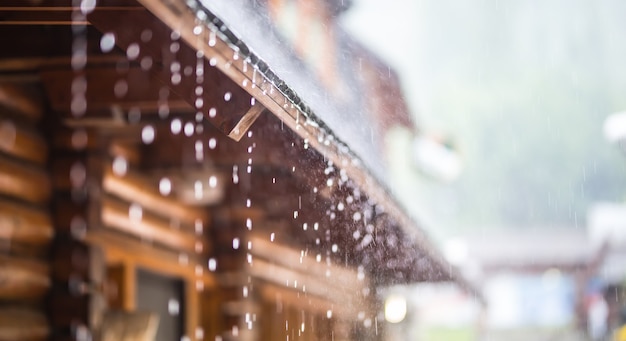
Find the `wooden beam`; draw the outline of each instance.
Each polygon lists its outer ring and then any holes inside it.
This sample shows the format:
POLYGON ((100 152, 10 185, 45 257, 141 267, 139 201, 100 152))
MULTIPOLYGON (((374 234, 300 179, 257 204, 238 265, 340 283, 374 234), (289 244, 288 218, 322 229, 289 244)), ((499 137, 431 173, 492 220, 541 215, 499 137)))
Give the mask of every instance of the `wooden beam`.
POLYGON ((45 165, 47 159, 48 149, 47 145, 43 138, 34 129, 23 124, 18 123, 13 120, 6 118, 2 118, 3 115, 0 111, 0 133, 3 137, 0 141, 0 151, 14 157, 41 165, 45 165))
POLYGON ((45 315, 41 312, 33 308, 23 307, 0 307, 0 340, 7 341, 42 341, 47 340, 50 330, 45 315))
POLYGON ((255 103, 240 119, 231 130, 227 136, 236 141, 240 141, 242 137, 246 134, 252 125, 257 119, 265 109, 261 103, 255 103))
POLYGON ((135 171, 128 169, 123 176, 119 176, 114 173, 110 164, 106 164, 103 174, 102 187, 105 192, 116 196, 129 202, 138 203, 141 207, 154 214, 170 218, 194 226, 198 221, 206 227, 209 222, 210 217, 207 209, 200 207, 193 207, 183 204, 174 198, 160 195, 157 181, 148 181, 147 177, 135 171))
POLYGON ((10 83, 0 83, 0 106, 25 117, 33 121, 37 121, 41 118, 43 110, 43 105, 40 97, 33 86, 10 83))
POLYGON ((35 204, 46 205, 51 194, 51 184, 47 173, 40 169, 24 163, 14 161, 4 156, 0 155, 0 194, 29 202, 35 204))
POLYGON ((354 313, 354 309, 351 309, 340 302, 333 301, 319 297, 288 289, 286 290, 284 286, 268 283, 259 283, 257 287, 261 294, 262 299, 267 302, 283 305, 283 307, 287 306, 294 307, 300 310, 325 316, 338 317, 345 316, 347 317, 354 313))
POLYGON ((39 208, 29 206, 4 199, 0 199, 0 239, 38 247, 44 247, 49 243, 52 238, 54 233, 49 213, 39 208))
POLYGON ((0 256, 0 299, 12 301, 38 301, 46 294, 51 285, 49 268, 47 264, 41 261, 9 256, 0 256))
POLYGON ((212 273, 206 270, 206 260, 188 253, 184 253, 168 250, 144 243, 138 240, 127 237, 111 231, 101 230, 88 231, 85 240, 89 243, 101 247, 105 253, 106 260, 110 264, 119 264, 127 262, 131 263, 157 273, 168 276, 175 276, 202 281, 205 290, 209 290, 217 285, 212 273), (202 269, 199 273, 196 269, 202 269))
POLYGON ((176 250, 190 254, 206 254, 210 249, 208 242, 202 236, 198 236, 181 230, 178 230, 171 226, 170 222, 159 217, 148 211, 144 211, 140 206, 136 206, 106 197, 101 201, 101 221, 104 226, 145 239, 149 240, 176 250))
POLYGON ((315 255, 310 255, 303 250, 298 250, 272 242, 268 239, 253 235, 250 239, 252 247, 250 252, 257 260, 257 257, 267 260, 278 266, 283 266, 294 271, 306 273, 320 279, 327 279, 328 287, 335 287, 342 290, 349 289, 359 293, 368 286, 368 282, 365 278, 365 274, 359 281, 358 273, 352 269, 342 267, 335 264, 328 265, 325 260, 317 260, 315 255))
POLYGON ((247 273, 255 278, 305 293, 327 299, 336 302, 341 302, 346 309, 350 309, 354 312, 364 308, 361 304, 365 303, 360 298, 362 294, 358 289, 330 289, 332 279, 325 279, 288 269, 261 259, 253 259, 252 263, 246 270, 247 273))

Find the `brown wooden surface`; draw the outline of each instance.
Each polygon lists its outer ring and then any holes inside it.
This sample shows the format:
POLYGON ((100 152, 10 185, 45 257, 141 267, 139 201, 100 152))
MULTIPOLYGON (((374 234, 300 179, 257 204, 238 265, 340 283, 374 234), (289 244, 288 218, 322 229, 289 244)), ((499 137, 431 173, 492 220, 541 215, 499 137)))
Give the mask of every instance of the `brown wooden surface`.
POLYGON ((131 208, 131 204, 109 198, 102 199, 101 220, 104 226, 124 232, 171 248, 174 250, 191 254, 204 254, 209 252, 209 245, 202 237, 198 237, 191 233, 180 230, 172 226, 171 221, 159 217, 147 210, 142 210, 141 218, 135 220, 128 215, 131 208))
POLYGON ((51 191, 50 179, 47 173, 43 170, 30 165, 10 160, 6 157, 0 155, 0 194, 37 204, 46 204, 50 197, 51 191))
POLYGON ((40 299, 45 295, 51 284, 49 271, 49 267, 45 262, 40 261, 8 256, 0 256, 0 299, 14 301, 26 300, 31 301, 35 301, 40 299))
POLYGON ((16 307, 0 307, 0 340, 5 341, 42 341, 47 339, 50 331, 45 315, 40 310, 32 308, 16 307))
POLYGON ((105 167, 102 185, 104 191, 127 201, 136 203, 140 205, 146 210, 154 214, 177 220, 184 223, 195 224, 198 219, 206 225, 209 221, 209 214, 207 209, 199 207, 190 207, 171 197, 166 197, 160 194, 158 188, 158 182, 150 179, 140 173, 130 170, 123 176, 115 175, 111 167, 108 163, 105 167))
POLYGON ((106 259, 109 264, 120 264, 126 262, 140 266, 154 272, 168 276, 178 276, 188 278, 194 278, 198 277, 204 284, 205 289, 209 289, 215 287, 216 283, 213 274, 206 270, 206 259, 200 258, 190 254, 186 254, 157 247, 123 235, 111 231, 101 230, 88 231, 86 238, 87 243, 100 246, 104 250, 106 259), (204 269, 199 276, 195 273, 198 267, 204 269))
POLYGON ((16 242, 29 245, 42 247, 49 243, 54 233, 49 212, 39 208, 14 202, 4 199, 0 199, 0 239, 11 242, 16 242))
POLYGON ((0 151, 11 156, 41 165, 45 164, 48 154, 47 145, 42 137, 34 129, 23 124, 18 123, 8 118, 4 117, 0 111, 0 132, 3 136, 0 140, 0 151))
POLYGON ((36 88, 33 86, 28 84, 0 83, 0 107, 3 107, 18 115, 22 115, 32 121, 36 121, 40 119, 43 111, 40 95, 36 92, 36 88))

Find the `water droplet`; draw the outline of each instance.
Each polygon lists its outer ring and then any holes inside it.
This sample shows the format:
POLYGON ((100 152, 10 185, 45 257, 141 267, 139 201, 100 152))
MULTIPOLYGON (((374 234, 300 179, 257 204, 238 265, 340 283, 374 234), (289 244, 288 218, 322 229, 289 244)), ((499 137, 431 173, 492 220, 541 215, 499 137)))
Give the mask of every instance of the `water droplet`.
POLYGON ((166 196, 170 194, 171 193, 172 185, 170 179, 166 177, 164 177, 160 179, 159 184, 159 192, 162 194, 160 195, 166 196))
POLYGON ((232 243, 233 249, 239 249, 240 243, 240 242, 239 238, 233 238, 233 242, 232 243))
POLYGON ((337 244, 333 244, 331 248, 332 252, 335 253, 338 251, 338 246, 337 244))
POLYGON ((153 34, 151 30, 149 29, 144 29, 141 33, 140 38, 142 42, 149 42, 152 38, 153 34))
POLYGON ((327 309, 326 316, 328 319, 332 318, 333 313, 332 310, 328 310, 327 309))
POLYGON ((209 111, 209 115, 212 119, 213 118, 215 117, 217 112, 216 108, 210 108, 209 111))
POLYGON ((125 79, 120 79, 115 83, 114 88, 114 93, 117 98, 121 98, 125 96, 127 94, 128 90, 128 84, 125 79))
POLYGON ((224 95, 224 100, 228 102, 229 101, 231 100, 232 94, 231 92, 226 92, 224 95))
POLYGON ((126 53, 129 60, 134 60, 138 57, 140 52, 140 48, 138 44, 137 43, 133 43, 128 46, 126 53))
POLYGON ((124 157, 120 156, 116 156, 113 161, 112 164, 112 169, 114 174, 118 176, 124 176, 127 172, 128 166, 127 161, 124 157))
POLYGON ((217 187, 217 183, 218 181, 216 176, 215 175, 211 175, 209 179, 209 184, 210 188, 215 188, 217 187))
POLYGON ((252 220, 249 218, 247 218, 246 221, 246 226, 248 230, 251 230, 252 228, 252 220))
POLYGON ((100 43, 100 48, 102 52, 107 53, 111 51, 114 48, 115 44, 115 35, 109 32, 104 34, 101 38, 100 43))
POLYGON ((80 9, 83 15, 84 13, 85 15, 91 13, 95 8, 96 4, 96 0, 82 0, 80 5, 80 9))
POLYGON ((203 198, 203 194, 204 194, 202 182, 203 181, 197 180, 194 183, 194 195, 195 199, 199 200, 203 198))
POLYGON ((177 53, 178 52, 180 48, 180 44, 178 42, 174 42, 170 44, 170 52, 175 53, 177 53))
POLYGON ((153 62, 152 58, 150 56, 146 56, 141 59, 140 64, 141 68, 145 71, 146 71, 152 68, 153 62))
POLYGON ((179 315, 180 311, 180 306, 179 301, 173 298, 170 298, 168 301, 168 313, 173 316, 175 316, 179 315))
POLYGON ((216 271, 217 266, 217 262, 216 259, 212 258, 211 257, 208 261, 208 267, 209 271, 213 272, 216 271))
POLYGON ((198 25, 193 28, 193 33, 194 35, 198 35, 202 33, 203 27, 199 25, 198 25))
POLYGON ((85 183, 87 175, 86 169, 83 163, 81 162, 76 162, 71 166, 69 174, 70 180, 72 187, 73 187, 77 188, 82 186, 85 183))
POLYGON ((146 144, 150 144, 154 141, 155 137, 155 132, 154 127, 150 125, 147 125, 143 127, 141 134, 142 141, 146 144))
POLYGON ((209 139, 209 141, 208 145, 210 149, 214 149, 216 148, 217 140, 213 137, 209 139))
POLYGON ((177 85, 180 84, 182 78, 180 74, 181 73, 173 73, 171 77, 171 82, 173 85, 177 85))
POLYGON ((186 124, 185 122, 184 128, 183 128, 185 136, 187 136, 188 137, 192 135, 194 131, 194 127, 193 123, 189 122, 187 122, 186 124))
POLYGON ((129 210, 128 214, 130 219, 135 222, 141 221, 143 213, 142 208, 139 204, 133 203, 129 206, 129 210))
POLYGON ((170 125, 170 129, 172 133, 172 134, 176 135, 180 133, 182 128, 182 123, 180 119, 176 118, 172 120, 170 125))

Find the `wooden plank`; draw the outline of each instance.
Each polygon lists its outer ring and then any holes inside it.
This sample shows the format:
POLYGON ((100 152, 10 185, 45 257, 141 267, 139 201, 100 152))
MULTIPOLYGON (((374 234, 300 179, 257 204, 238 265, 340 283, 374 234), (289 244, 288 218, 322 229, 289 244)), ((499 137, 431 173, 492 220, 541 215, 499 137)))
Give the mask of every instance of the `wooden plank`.
MULTIPOLYGON (((365 275, 359 280, 357 271, 333 264, 329 265, 324 261, 318 261, 314 255, 304 254, 304 250, 297 250, 287 246, 272 242, 270 240, 253 235, 250 239, 252 246, 250 252, 256 259, 261 258, 268 260, 278 266, 282 266, 294 271, 306 273, 320 279, 326 279, 328 287, 334 287, 340 289, 348 289, 356 292, 360 292, 369 285, 365 275)), ((311 253, 316 252, 311 249, 311 253)))
POLYGON ((47 340, 50 330, 46 317, 41 311, 33 308, 19 307, 0 307, 0 340, 7 341, 42 341, 47 340))
POLYGON ((104 250, 106 259, 109 264, 131 263, 157 273, 168 276, 177 276, 185 278, 196 279, 201 280, 206 291, 216 286, 216 282, 214 276, 208 271, 206 271, 206 260, 196 256, 168 250, 144 243, 126 236, 111 231, 101 230, 93 230, 88 232, 85 239, 88 243, 99 246, 104 250), (199 266, 203 270, 200 274, 196 273, 199 266))
POLYGON ((18 257, 4 256, 0 256, 0 299, 14 301, 36 301, 41 299, 47 292, 51 285, 49 269, 48 265, 41 261, 27 259, 18 257))
POLYGON ((38 208, 21 204, 0 198, 0 239, 39 247, 47 245, 53 237, 54 232, 49 213, 38 208))
POLYGON ((1 155, 0 156, 0 194, 37 204, 46 205, 51 195, 51 184, 47 173, 41 169, 23 163, 19 163, 1 155))
POLYGON ((149 240, 168 247, 178 251, 190 254, 206 254, 209 250, 208 241, 187 232, 173 228, 168 220, 165 220, 149 212, 142 209, 139 205, 131 206, 131 204, 105 197, 102 201, 101 216, 102 224, 107 227, 145 239, 149 240))
POLYGON ((196 330, 200 327, 200 293, 197 287, 196 280, 192 279, 186 279, 184 282, 184 291, 185 327, 184 326, 185 333, 191 341, 202 341, 197 336, 196 330))
POLYGON ((306 294, 292 290, 286 289, 284 287, 269 283, 260 283, 257 287, 260 292, 262 299, 268 303, 279 304, 284 307, 287 306, 296 308, 308 312, 316 313, 326 316, 347 316, 355 312, 340 302, 336 302, 316 296, 306 294))
POLYGON ((253 259, 253 262, 247 270, 248 274, 258 279, 282 286, 286 289, 295 290, 335 302, 341 302, 344 307, 351 310, 352 312, 356 312, 360 309, 364 309, 364 303, 360 296, 362 293, 356 289, 334 290, 330 288, 330 282, 332 279, 325 280, 315 276, 305 274, 282 267, 260 259, 253 259))
POLYGON ((243 136, 247 133, 252 125, 259 117, 265 109, 261 103, 255 103, 240 119, 231 130, 227 136, 236 141, 240 141, 243 136))
POLYGON ((114 173, 112 167, 107 164, 103 174, 102 187, 104 191, 127 201, 136 203, 154 214, 177 220, 181 222, 193 225, 199 220, 205 225, 208 224, 210 217, 208 212, 205 208, 188 206, 181 203, 176 199, 164 196, 160 194, 157 183, 147 180, 146 176, 132 170, 127 170, 123 176, 119 176, 114 173))
POLYGON ((0 83, 0 106, 4 107, 12 112, 22 115, 30 120, 35 121, 39 120, 41 118, 43 111, 43 106, 41 96, 36 91, 33 86, 11 83, 0 83))
POLYGON ((0 137, 0 151, 17 158, 36 163, 39 165, 44 165, 47 159, 48 149, 47 145, 42 136, 33 129, 7 118, 3 118, 2 112, 0 112, 0 137))

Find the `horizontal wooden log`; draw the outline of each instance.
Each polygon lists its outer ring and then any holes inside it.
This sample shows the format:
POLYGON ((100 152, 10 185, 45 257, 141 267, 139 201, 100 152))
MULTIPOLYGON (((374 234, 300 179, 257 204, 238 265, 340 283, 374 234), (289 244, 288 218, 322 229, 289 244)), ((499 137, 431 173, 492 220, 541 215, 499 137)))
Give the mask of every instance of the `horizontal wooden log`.
POLYGON ((38 247, 46 246, 50 241, 54 233, 49 212, 43 210, 38 208, 17 203, 4 199, 0 199, 0 239, 38 247))
POLYGON ((35 121, 41 118, 43 111, 43 107, 40 94, 37 93, 35 86, 27 84, 7 83, 0 83, 0 107, 3 107, 9 110, 13 113, 23 116, 30 120, 35 121))
POLYGON ((167 217, 185 223, 194 225, 198 220, 204 224, 209 223, 209 214, 207 209, 198 207, 191 207, 181 203, 175 199, 161 195, 156 181, 149 181, 147 177, 141 175, 140 173, 129 170, 122 176, 115 175, 112 168, 109 164, 105 168, 102 183, 103 190, 108 193, 116 196, 127 201, 136 203, 142 206, 146 210, 160 216, 167 217))
POLYGON ((317 276, 305 274, 276 265, 261 259, 254 259, 250 267, 246 270, 249 275, 258 279, 282 286, 287 289, 294 290, 311 295, 323 298, 335 302, 340 302, 345 307, 355 312, 364 308, 363 304, 365 303, 361 298, 362 292, 357 288, 349 288, 341 289, 333 288, 331 284, 332 278, 321 278, 317 276))
POLYGON ((0 340, 5 341, 45 341, 50 333, 50 329, 48 325, 47 320, 43 312, 32 308, 18 307, 0 307, 0 340))
POLYGON ((190 254, 206 254, 209 250, 209 243, 202 236, 198 236, 175 228, 171 226, 169 221, 161 218, 137 206, 136 208, 130 204, 109 198, 104 198, 102 202, 101 215, 102 224, 110 228, 161 244, 178 251, 190 254))
POLYGON ((355 311, 348 308, 340 302, 335 302, 322 298, 291 290, 285 290, 284 287, 268 283, 258 284, 258 290, 260 291, 262 299, 265 301, 283 305, 285 307, 293 307, 299 310, 322 315, 325 317, 329 316, 335 318, 349 315, 355 311))
MULTIPOLYGON (((255 258, 259 257, 268 260, 273 263, 287 268, 296 271, 309 274, 321 279, 327 279, 329 287, 333 287, 344 290, 347 289, 360 292, 367 286, 368 282, 363 274, 360 280, 357 271, 333 264, 329 265, 321 257, 319 262, 314 254, 304 254, 303 251, 294 249, 287 246, 272 242, 268 239, 255 236, 251 236, 250 241, 253 248, 249 251, 255 258)), ((313 249, 310 253, 314 253, 313 249)))
POLYGON ((166 249, 153 245, 149 245, 140 241, 118 233, 102 229, 88 232, 85 240, 89 243, 101 247, 104 252, 107 263, 112 264, 133 264, 151 271, 170 276, 178 276, 190 279, 195 279, 200 280, 203 284, 205 289, 209 289, 216 286, 216 282, 214 276, 207 269, 207 262, 205 258, 166 249), (203 269, 199 273, 197 269, 203 269))
POLYGON ((13 161, 4 156, 0 156, 0 194, 27 201, 31 203, 46 205, 51 195, 51 186, 48 174, 42 169, 25 164, 13 161))
POLYGON ((17 158, 33 162, 39 165, 43 165, 47 159, 48 150, 47 145, 42 136, 33 129, 22 124, 17 123, 11 119, 3 117, 2 113, 0 113, 0 145, 0 152, 10 155, 17 158))
POLYGON ((45 262, 8 256, 0 256, 0 299, 14 301, 35 301, 41 299, 46 293, 50 286, 50 279, 49 268, 45 262))

